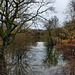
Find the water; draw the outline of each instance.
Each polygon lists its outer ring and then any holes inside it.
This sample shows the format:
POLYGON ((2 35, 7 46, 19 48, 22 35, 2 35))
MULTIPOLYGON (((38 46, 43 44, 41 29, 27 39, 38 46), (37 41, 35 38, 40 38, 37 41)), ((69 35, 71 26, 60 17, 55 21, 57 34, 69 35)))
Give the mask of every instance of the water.
POLYGON ((16 49, 11 49, 10 47, 10 51, 7 51, 5 57, 7 65, 8 73, 8 75, 60 75, 61 71, 62 73, 62 68, 60 67, 64 67, 67 63, 64 59, 62 54, 63 53, 59 51, 54 48, 55 47, 46 46, 46 42, 34 42, 36 43, 27 45, 25 49, 21 50, 19 48, 15 50, 16 49))

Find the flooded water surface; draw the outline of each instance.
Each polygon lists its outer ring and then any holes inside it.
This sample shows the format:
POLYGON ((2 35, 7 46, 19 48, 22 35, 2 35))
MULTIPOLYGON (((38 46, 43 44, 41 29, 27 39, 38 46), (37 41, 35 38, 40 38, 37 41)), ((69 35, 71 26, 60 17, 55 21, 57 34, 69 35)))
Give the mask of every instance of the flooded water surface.
POLYGON ((28 44, 25 48, 21 49, 20 47, 16 48, 14 44, 10 49, 10 51, 8 48, 8 51, 6 51, 5 59, 7 64, 7 71, 8 69, 7 75, 60 75, 61 71, 62 71, 61 67, 65 66, 67 62, 65 61, 63 57, 62 52, 61 52, 57 50, 53 47, 52 46, 48 46, 47 47, 46 42, 37 42, 39 41, 32 43, 28 44))

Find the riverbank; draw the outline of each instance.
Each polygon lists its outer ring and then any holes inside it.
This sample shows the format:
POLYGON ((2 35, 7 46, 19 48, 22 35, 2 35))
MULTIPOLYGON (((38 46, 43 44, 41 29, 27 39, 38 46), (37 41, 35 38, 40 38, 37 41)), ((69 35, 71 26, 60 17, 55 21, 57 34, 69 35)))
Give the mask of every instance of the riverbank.
POLYGON ((68 61, 68 65, 67 63, 66 67, 63 67, 65 71, 67 70, 69 72, 74 75, 75 73, 75 39, 73 40, 68 40, 70 39, 66 40, 61 41, 63 42, 58 42, 56 46, 54 47, 58 50, 62 50, 64 58, 65 57, 68 61))
POLYGON ((75 59, 75 39, 73 40, 72 40, 66 39, 68 40, 63 40, 62 42, 58 42, 56 46, 55 47, 56 49, 64 51, 63 52, 64 57, 68 59, 68 60, 72 60, 75 59))
POLYGON ((69 74, 69 72, 73 75, 75 74, 75 39, 73 40, 68 40, 70 39, 66 40, 61 41, 63 42, 58 42, 56 46, 54 47, 58 50, 61 50, 63 52, 63 56, 67 59, 68 63, 67 63, 66 67, 63 67, 65 73, 66 70, 69 74))

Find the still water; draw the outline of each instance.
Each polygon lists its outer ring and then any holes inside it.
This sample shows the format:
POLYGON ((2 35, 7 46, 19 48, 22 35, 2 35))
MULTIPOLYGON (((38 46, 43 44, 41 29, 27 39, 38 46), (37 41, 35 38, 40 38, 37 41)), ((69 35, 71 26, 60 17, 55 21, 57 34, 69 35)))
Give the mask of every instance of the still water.
POLYGON ((32 44, 31 43, 26 46, 24 47, 26 48, 20 49, 20 47, 16 48, 15 49, 15 45, 11 47, 9 51, 7 52, 6 53, 5 58, 7 65, 7 71, 8 69, 7 75, 60 75, 62 72, 62 68, 60 67, 64 67, 67 63, 64 59, 63 56, 62 52, 61 52, 57 50, 53 47, 49 46, 46 45, 46 42, 34 42, 36 43, 32 44))

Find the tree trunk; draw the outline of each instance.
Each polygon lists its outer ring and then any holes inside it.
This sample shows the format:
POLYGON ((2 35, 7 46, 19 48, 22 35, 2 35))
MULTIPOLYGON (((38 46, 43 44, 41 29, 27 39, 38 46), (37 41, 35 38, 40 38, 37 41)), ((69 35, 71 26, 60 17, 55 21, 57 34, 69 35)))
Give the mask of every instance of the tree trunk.
POLYGON ((52 38, 50 38, 50 46, 53 46, 54 45, 53 42, 52 38))
POLYGON ((3 46, 2 44, 1 51, 0 57, 1 59, 4 55, 5 43, 5 41, 3 41, 3 46))
POLYGON ((7 75, 6 63, 5 60, 4 56, 0 58, 0 75, 7 75))
POLYGON ((7 75, 6 62, 5 61, 4 52, 5 46, 5 42, 4 40, 2 47, 1 47, 0 60, 0 75, 7 75))

